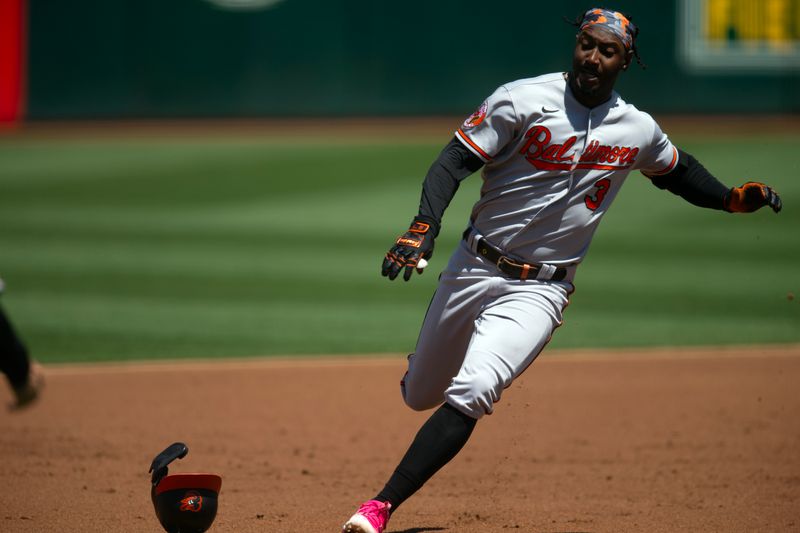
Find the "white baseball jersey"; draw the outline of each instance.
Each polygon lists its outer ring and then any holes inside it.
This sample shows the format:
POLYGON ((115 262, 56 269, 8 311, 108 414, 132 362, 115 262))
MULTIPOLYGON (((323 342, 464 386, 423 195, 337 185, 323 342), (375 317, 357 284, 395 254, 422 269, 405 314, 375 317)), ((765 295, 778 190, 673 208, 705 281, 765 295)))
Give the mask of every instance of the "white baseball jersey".
POLYGON ((670 172, 678 162, 678 152, 650 115, 627 103, 615 92, 607 102, 594 108, 588 108, 579 103, 568 88, 564 73, 555 73, 513 82, 499 87, 463 125, 456 133, 457 138, 470 150, 485 162, 481 195, 472 212, 472 222, 477 231, 501 249, 528 262, 561 265, 579 263, 585 255, 598 224, 631 170, 640 170, 650 176, 670 172))
MULTIPOLYGON (((623 101, 615 92, 607 103, 587 109, 574 98, 562 73, 517 81, 498 88, 456 133, 458 140, 484 161, 482 193, 472 212, 472 227, 496 246, 526 262, 556 265, 575 265, 583 259, 600 220, 631 170, 638 169, 651 176, 671 171, 677 163, 677 151, 650 116, 623 101)), ((492 412, 503 391, 534 361, 561 322, 572 289, 573 266, 563 281, 518 280, 504 276, 496 266, 462 242, 441 274, 439 285, 427 313, 401 389, 406 403, 414 409, 432 408, 444 401, 476 419, 492 412)))

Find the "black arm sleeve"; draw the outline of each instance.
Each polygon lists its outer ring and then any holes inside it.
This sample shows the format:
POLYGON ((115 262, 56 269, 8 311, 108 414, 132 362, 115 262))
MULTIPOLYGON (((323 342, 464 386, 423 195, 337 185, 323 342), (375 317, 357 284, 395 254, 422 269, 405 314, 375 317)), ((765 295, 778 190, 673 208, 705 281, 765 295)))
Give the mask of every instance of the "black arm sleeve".
POLYGON ((725 201, 730 189, 719 181, 700 163, 691 155, 679 149, 679 159, 675 168, 670 172, 664 175, 651 177, 652 183, 659 188, 668 190, 697 206, 720 210, 725 210, 725 201))
POLYGON ((458 189, 461 181, 478 170, 483 166, 483 161, 466 148, 457 138, 453 137, 430 167, 424 181, 419 209, 419 214, 417 218, 431 224, 435 237, 439 232, 443 214, 458 189))

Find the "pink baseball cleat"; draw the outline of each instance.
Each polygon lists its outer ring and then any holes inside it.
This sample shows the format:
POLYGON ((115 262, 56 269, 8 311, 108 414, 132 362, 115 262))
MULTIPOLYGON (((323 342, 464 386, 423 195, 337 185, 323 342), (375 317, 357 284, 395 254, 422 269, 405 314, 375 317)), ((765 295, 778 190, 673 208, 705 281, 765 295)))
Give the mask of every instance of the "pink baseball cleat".
POLYGON ((391 504, 387 502, 382 502, 375 500, 369 500, 361 505, 357 512, 346 522, 342 529, 342 533, 383 533, 389 520, 390 514, 391 504))

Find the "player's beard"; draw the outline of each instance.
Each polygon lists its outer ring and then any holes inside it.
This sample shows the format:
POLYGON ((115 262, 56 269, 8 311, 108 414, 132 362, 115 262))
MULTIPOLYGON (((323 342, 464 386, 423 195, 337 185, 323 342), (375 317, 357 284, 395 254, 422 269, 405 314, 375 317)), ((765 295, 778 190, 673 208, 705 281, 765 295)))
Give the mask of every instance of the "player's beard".
POLYGON ((588 96, 596 96, 600 90, 602 85, 601 77, 598 71, 580 64, 574 64, 571 75, 574 81, 573 87, 579 91, 579 92, 588 96))
POLYGON ((594 100, 597 96, 597 92, 600 86, 596 83, 587 83, 585 79, 581 76, 580 72, 573 71, 569 73, 569 78, 568 83, 574 95, 579 102, 583 103, 585 99, 594 100))
POLYGON ((603 73, 591 67, 586 67, 581 63, 573 64, 573 70, 570 74, 571 86, 573 93, 581 103, 590 107, 596 106, 609 99, 612 95, 617 76, 607 73, 603 73))

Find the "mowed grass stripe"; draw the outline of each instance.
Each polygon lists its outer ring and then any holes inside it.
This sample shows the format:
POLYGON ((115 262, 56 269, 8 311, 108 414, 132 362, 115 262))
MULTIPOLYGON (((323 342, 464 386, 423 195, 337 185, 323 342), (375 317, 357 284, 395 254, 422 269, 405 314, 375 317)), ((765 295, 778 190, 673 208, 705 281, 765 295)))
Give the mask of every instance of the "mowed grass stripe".
MULTIPOLYGON (((338 138, 335 146, 315 141, 293 143, 264 139, 202 139, 94 141, 13 140, 0 142, 0 272, 10 286, 2 301, 36 356, 44 361, 393 352, 411 352, 439 272, 458 241, 481 182, 477 175, 467 179, 449 209, 429 272, 409 283, 387 281, 378 275, 382 255, 415 213, 423 175, 447 138, 438 143, 357 142, 338 138)), ((567 347, 774 343, 800 341, 800 307, 790 294, 800 293, 797 206, 800 194, 792 152, 800 136, 735 139, 687 138, 683 145, 729 184, 740 184, 752 176, 771 183, 781 192, 787 207, 778 217, 766 211, 747 216, 698 209, 648 183, 640 174, 634 172, 601 227, 578 277, 576 292, 552 346, 567 347)))

